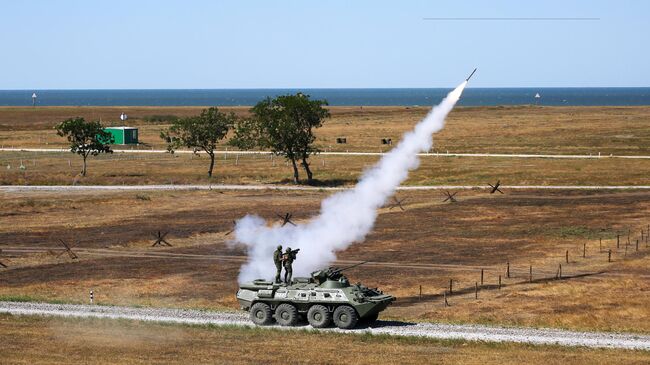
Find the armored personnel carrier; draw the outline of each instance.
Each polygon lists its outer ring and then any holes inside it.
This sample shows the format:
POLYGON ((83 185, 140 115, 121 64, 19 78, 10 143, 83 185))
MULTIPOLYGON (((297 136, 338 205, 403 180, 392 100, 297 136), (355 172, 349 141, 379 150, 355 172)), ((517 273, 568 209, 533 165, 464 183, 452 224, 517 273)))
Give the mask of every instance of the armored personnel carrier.
POLYGON ((372 289, 359 284, 351 285, 341 271, 360 265, 358 264, 342 269, 331 267, 327 269, 313 272, 309 278, 294 278, 290 285, 279 284, 260 279, 240 285, 237 297, 242 309, 250 312, 251 321, 258 325, 271 325, 274 321, 283 326, 294 326, 302 319, 306 319, 310 325, 316 328, 322 328, 330 326, 332 322, 338 327, 344 329, 350 329, 355 327, 359 321, 371 323, 377 320, 379 313, 395 300, 394 296, 388 295, 377 289, 372 289))

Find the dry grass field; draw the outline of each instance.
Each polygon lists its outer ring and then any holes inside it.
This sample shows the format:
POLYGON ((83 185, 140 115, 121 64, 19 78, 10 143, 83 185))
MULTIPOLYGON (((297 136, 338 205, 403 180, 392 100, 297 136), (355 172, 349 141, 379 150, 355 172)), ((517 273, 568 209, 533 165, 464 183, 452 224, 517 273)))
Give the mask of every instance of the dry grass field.
MULTIPOLYGON (((173 184, 261 184, 291 184, 292 169, 282 159, 259 155, 219 156, 215 166, 215 175, 210 179, 207 175, 209 160, 205 155, 198 157, 188 154, 116 154, 89 158, 87 177, 78 176, 81 169, 81 158, 70 153, 0 152, 0 185, 72 185, 173 184), (20 169, 21 162, 26 169, 20 169)), ((572 159, 525 159, 470 157, 423 157, 419 168, 411 173, 404 185, 477 185, 486 186, 499 180, 508 185, 650 185, 650 177, 647 173, 650 160, 630 159, 600 159, 594 160, 572 159)), ((378 160, 378 156, 324 156, 312 157, 314 176, 322 186, 352 186, 365 170, 378 160)), ((301 178, 306 178, 301 170, 301 178)))
MULTIPOLYGON (((642 332, 650 334, 648 301, 650 250, 644 242, 636 252, 635 242, 642 229, 646 230, 650 192, 507 191, 505 196, 469 190, 454 204, 442 203, 438 192, 400 192, 406 210, 382 208, 375 229, 363 243, 355 244, 338 256, 341 261, 369 260, 373 263, 350 271, 350 279, 381 287, 399 299, 384 315, 392 319, 483 323, 642 332), (443 307, 441 296, 452 278, 457 294, 449 298, 452 307, 443 307), (484 284, 477 300, 473 289, 484 268, 484 284), (563 280, 554 280, 559 264, 563 264, 563 280), (626 248, 628 229, 632 230, 631 245, 626 248), (506 262, 511 264, 511 278, 506 278, 506 262), (533 265, 533 283, 529 283, 529 266, 533 265), (616 249, 616 234, 621 234, 621 246, 616 249), (607 250, 611 248, 613 262, 607 262, 607 250), (495 289, 501 274, 503 289, 495 289), (423 287, 423 297, 419 298, 419 285, 423 287), (585 242, 587 246, 586 258, 582 257, 585 242), (570 263, 564 262, 567 249, 570 263)), ((29 193, 6 194, 0 213, 4 224, 0 228, 0 249, 40 247, 41 253, 3 255, 2 260, 11 266, 0 273, 0 296, 7 298, 86 302, 89 289, 94 289, 98 303, 173 307, 238 309, 234 296, 238 269, 246 253, 227 244, 231 221, 251 212, 277 222, 276 213, 293 212, 297 222, 315 215, 326 192, 200 192, 29 193), (150 247, 156 230, 168 231, 172 248, 150 247), (59 237, 73 244, 81 259, 73 260, 60 253, 59 237), (163 253, 169 256, 146 256, 153 253, 163 253)))
MULTIPOLYGON (((453 110, 448 119, 446 128, 435 136, 435 149, 440 152, 553 153, 621 155, 649 154, 650 150, 650 107, 557 107, 509 106, 505 107, 460 107, 453 110)), ((200 107, 0 107, 0 145, 22 147, 65 146, 65 141, 54 132, 53 128, 56 123, 69 117, 82 116, 88 119, 101 119, 105 125, 123 125, 119 120, 120 112, 126 112, 130 117, 128 125, 137 125, 140 130, 140 141, 146 145, 141 148, 163 148, 164 144, 159 135, 164 123, 146 121, 155 116, 186 116, 200 114, 200 107)), ((388 148, 380 143, 382 138, 391 138, 395 142, 429 111, 430 107, 331 107, 332 116, 317 133, 317 145, 322 149, 337 151, 384 151, 388 148), (336 144, 336 137, 347 137, 347 144, 336 144)), ((247 107, 222 108, 242 116, 247 115, 247 107)))
POLYGON ((155 324, 121 321, 13 317, 0 314, 0 340, 3 344, 0 350, 3 362, 14 364, 56 364, 79 363, 108 364, 148 364, 152 363, 191 364, 203 363, 220 364, 326 364, 341 363, 341 357, 356 364, 375 364, 379 363, 412 364, 432 363, 441 364, 502 364, 506 363, 551 364, 609 364, 614 363, 643 364, 648 362, 647 352, 565 348, 549 346, 531 346, 512 344, 491 344, 456 341, 442 341, 422 339, 279 331, 273 330, 155 324), (314 349, 310 351, 300 351, 296 349, 314 349))
MULTIPOLYGON (((482 107, 478 108, 458 108, 452 112, 446 128, 435 136, 434 152, 531 153, 602 155, 630 155, 647 154, 650 143, 650 107, 482 107)), ((214 179, 207 179, 207 158, 181 154, 118 154, 94 157, 89 159, 89 176, 83 179, 79 177, 81 158, 69 153, 0 152, 0 184, 97 184, 240 183, 286 183, 290 181, 291 170, 282 159, 251 155, 231 156, 218 155, 214 179)), ((410 175, 407 185, 453 184, 458 185, 484 184, 499 179, 510 185, 648 185, 647 162, 643 160, 615 159, 581 160, 487 158, 483 157, 425 157, 420 167, 410 175)), ((158 135, 165 125, 144 121, 153 116, 184 116, 199 113, 200 107, 163 108, 143 107, 75 107, 19 108, 1 107, 0 112, 0 145, 19 147, 65 147, 64 139, 56 135, 53 129, 55 123, 67 117, 82 115, 91 119, 102 118, 108 125, 123 109, 131 115, 130 124, 139 126, 142 149, 165 149, 158 135)), ((426 113, 427 108, 374 107, 369 108, 332 107, 332 117, 317 133, 317 143, 322 150, 386 152, 389 147, 380 144, 380 139, 390 137, 395 142, 426 113), (336 136, 347 136, 348 144, 336 145, 336 136)), ((323 156, 311 158, 316 178, 324 185, 349 185, 354 183, 365 169, 376 161, 379 157, 323 156)), ((245 116, 247 108, 225 108, 245 116)))
MULTIPOLYGON (((512 190, 504 189, 504 195, 478 190, 460 191, 457 203, 443 203, 442 191, 399 191, 405 209, 382 207, 375 227, 365 240, 338 254, 342 264, 370 260, 368 264, 350 271, 350 279, 383 289, 399 298, 382 316, 394 320, 509 325, 650 333, 650 249, 644 241, 635 249, 642 230, 648 235, 650 191, 512 190), (454 293, 444 307, 442 296, 452 279, 454 293), (562 279, 555 279, 562 264, 562 279)), ((210 191, 197 191, 0 193, 0 261, 9 267, 0 269, 0 299, 87 302, 89 289, 94 291, 97 304, 110 304, 236 310, 237 274, 246 252, 228 243, 232 221, 252 212, 277 223, 276 214, 293 213, 297 223, 317 214, 321 202, 331 191, 210 191), (174 247, 151 247, 154 231, 169 231, 168 240, 174 247), (62 255, 58 238, 71 243, 79 259, 62 255)), ((235 363, 241 358, 264 363, 284 361, 282 343, 319 348, 328 354, 350 352, 358 363, 375 363, 387 359, 401 363, 428 363, 432 357, 442 363, 647 363, 647 353, 347 336, 158 325, 123 322, 1 317, 1 355, 15 363, 64 362, 70 359, 100 363, 120 352, 123 363, 138 363, 146 360, 235 363), (279 353, 254 350, 259 348, 278 348, 279 353), (23 358, 17 349, 32 348, 23 358)), ((622 155, 648 154, 650 147, 650 108, 638 107, 505 107, 501 108, 459 108, 452 113, 447 128, 434 137, 437 150, 455 152, 616 154, 622 155)), ((1 152, 0 184, 84 184, 287 183, 291 171, 282 161, 260 156, 219 157, 213 180, 207 181, 205 156, 117 154, 90 159, 87 179, 77 177, 81 161, 70 153, 1 152)), ((647 160, 610 159, 580 160, 426 157, 408 179, 406 185, 485 185, 498 179, 508 185, 650 185, 647 160)), ((162 148, 158 134, 163 125, 144 121, 152 115, 194 115, 200 108, 0 108, 0 144, 27 147, 64 146, 51 128, 56 121, 77 115, 111 121, 124 110, 132 117, 129 123, 140 126, 144 148, 162 148)), ((379 138, 395 140, 427 112, 425 108, 332 108, 333 117, 318 133, 320 147, 341 151, 380 151, 379 138), (347 136, 347 146, 332 143, 337 136, 347 136)), ((325 186, 350 186, 378 157, 318 156, 312 160, 316 178, 325 186)), ((295 362, 336 362, 336 358, 316 358, 311 352, 295 362)), ((246 108, 233 109, 244 116, 246 108)))

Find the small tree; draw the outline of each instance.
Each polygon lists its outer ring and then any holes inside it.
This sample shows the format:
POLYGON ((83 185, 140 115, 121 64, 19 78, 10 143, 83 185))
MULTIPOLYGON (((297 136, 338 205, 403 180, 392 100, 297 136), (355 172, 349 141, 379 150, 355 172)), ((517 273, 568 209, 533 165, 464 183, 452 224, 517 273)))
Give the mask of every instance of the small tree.
POLYGON ((219 141, 225 138, 228 132, 237 119, 234 113, 225 114, 219 111, 217 107, 213 107, 208 109, 204 109, 199 116, 183 118, 173 121, 170 128, 162 131, 160 137, 168 143, 167 149, 172 153, 178 148, 183 146, 193 149, 195 154, 202 150, 206 152, 210 158, 210 165, 207 176, 212 177, 215 159, 214 151, 219 141))
POLYGON ((65 136, 70 143, 70 148, 71 152, 81 155, 83 159, 83 165, 81 175, 86 177, 87 169, 87 157, 90 155, 96 156, 101 153, 114 153, 110 148, 110 144, 114 142, 113 136, 109 133, 104 131, 103 127, 99 121, 86 122, 84 118, 80 117, 66 119, 55 126, 58 136, 65 136))
POLYGON ((268 148, 276 155, 283 156, 292 163, 294 174, 294 183, 299 183, 298 162, 305 169, 308 179, 308 183, 312 183, 313 175, 308 160, 311 155, 320 151, 312 145, 315 140, 313 130, 322 126, 323 120, 331 115, 323 106, 329 105, 325 100, 310 100, 309 95, 299 93, 295 95, 280 96, 274 99, 268 98, 259 102, 251 109, 252 118, 239 122, 235 130, 235 135, 231 143, 240 148, 247 149, 255 147, 268 148))

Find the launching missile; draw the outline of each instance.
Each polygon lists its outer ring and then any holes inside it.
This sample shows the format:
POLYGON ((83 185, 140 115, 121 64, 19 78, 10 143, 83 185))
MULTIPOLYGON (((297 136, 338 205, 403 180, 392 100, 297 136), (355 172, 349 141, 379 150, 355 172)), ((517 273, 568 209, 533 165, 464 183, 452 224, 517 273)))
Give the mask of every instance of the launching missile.
POLYGON ((476 71, 478 69, 476 68, 475 68, 466 80, 466 81, 470 81, 469 80, 473 75, 476 71))

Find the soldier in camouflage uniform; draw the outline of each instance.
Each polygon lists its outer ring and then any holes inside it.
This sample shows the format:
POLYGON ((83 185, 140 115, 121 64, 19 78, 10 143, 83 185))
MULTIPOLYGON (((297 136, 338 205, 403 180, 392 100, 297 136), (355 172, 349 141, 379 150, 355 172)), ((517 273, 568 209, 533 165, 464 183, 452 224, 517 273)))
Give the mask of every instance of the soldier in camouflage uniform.
POLYGON ((276 283, 280 283, 281 281, 282 262, 283 258, 282 245, 278 245, 276 250, 275 250, 273 254, 273 258, 276 268, 275 284, 276 283))
POLYGON ((285 270, 284 281, 286 285, 290 285, 291 284, 292 276, 292 264, 293 262, 296 258, 296 254, 298 250, 294 251, 289 247, 288 246, 285 252, 282 257, 283 267, 284 265, 285 270))

